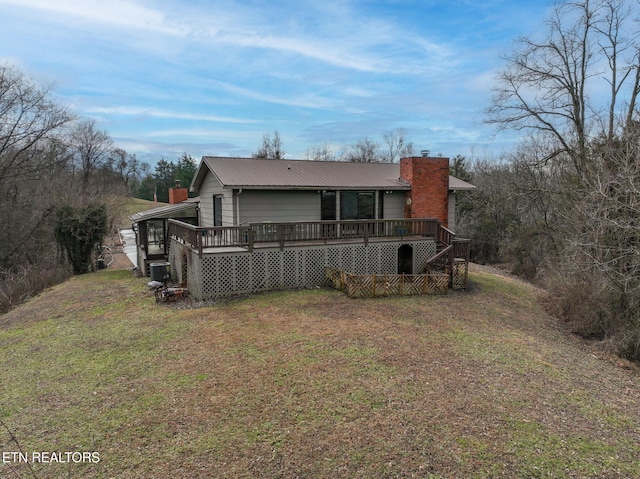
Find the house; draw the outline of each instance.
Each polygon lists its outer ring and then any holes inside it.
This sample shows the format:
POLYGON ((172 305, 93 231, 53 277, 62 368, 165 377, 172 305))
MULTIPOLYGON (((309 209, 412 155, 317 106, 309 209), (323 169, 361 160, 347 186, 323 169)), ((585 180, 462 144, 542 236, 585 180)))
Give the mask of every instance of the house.
POLYGON ((200 213, 202 226, 233 226, 258 222, 319 221, 413 218, 438 218, 445 227, 455 224, 455 191, 473 189, 474 186, 450 176, 447 158, 404 158, 400 164, 385 163, 326 162, 298 160, 280 160, 203 157, 190 188, 199 192, 201 198, 200 213))
POLYGON ((324 281, 325 267, 329 266, 354 272, 372 274, 418 273, 435 264, 453 263, 454 258, 468 259, 469 241, 457 239, 447 227, 455 221, 454 191, 474 189, 474 186, 449 176, 448 158, 415 157, 402 159, 399 164, 332 162, 204 157, 190 186, 191 190, 199 192, 198 226, 174 219, 168 219, 168 256, 174 280, 186 284, 194 298, 205 299, 229 294, 317 285, 324 281))
POLYGON ((177 219, 185 223, 197 226, 199 222, 198 217, 199 198, 188 198, 188 189, 177 184, 174 188, 169 188, 169 204, 128 216, 132 222, 132 228, 136 236, 137 258, 138 269, 145 275, 150 275, 149 267, 151 263, 166 261, 169 253, 168 232, 168 219, 177 219))

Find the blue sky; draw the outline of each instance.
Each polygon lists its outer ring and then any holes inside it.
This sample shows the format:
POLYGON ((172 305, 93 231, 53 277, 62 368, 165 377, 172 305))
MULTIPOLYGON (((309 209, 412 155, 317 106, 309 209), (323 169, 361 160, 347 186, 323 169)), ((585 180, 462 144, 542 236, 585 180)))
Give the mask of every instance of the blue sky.
POLYGON ((99 128, 107 130, 118 146, 153 164, 161 158, 176 160, 184 151, 197 158, 203 155, 248 156, 259 147, 264 133, 279 131, 287 157, 302 158, 310 147, 327 144, 336 149, 365 137, 380 142, 384 133, 403 127, 417 151, 424 149, 446 156, 487 157, 512 147, 515 138, 482 123, 495 73, 502 66, 501 54, 509 53, 514 38, 543 30, 543 23, 552 5, 552 0, 394 0, 390 1, 332 0, 243 0, 237 1, 175 0, 0 0, 0 62, 14 65, 39 84, 53 84, 56 98, 83 117, 94 118, 99 128))

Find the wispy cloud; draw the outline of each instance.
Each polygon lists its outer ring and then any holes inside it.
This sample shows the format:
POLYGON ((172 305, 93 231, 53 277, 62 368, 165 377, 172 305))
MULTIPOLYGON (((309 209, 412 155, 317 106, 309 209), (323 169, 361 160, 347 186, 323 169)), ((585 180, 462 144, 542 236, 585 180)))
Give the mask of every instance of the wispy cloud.
POLYGON ((246 99, 258 100, 262 102, 298 107, 310 108, 314 109, 323 108, 328 108, 336 106, 336 101, 310 93, 302 95, 292 94, 286 95, 268 94, 252 89, 242 87, 228 83, 218 82, 217 86, 223 90, 246 99))
POLYGON ((171 111, 154 108, 138 107, 99 107, 91 106, 84 109, 88 113, 112 115, 137 116, 179 120, 190 120, 212 122, 233 123, 244 124, 257 123, 257 120, 243 118, 223 117, 211 115, 171 111))
MULTIPOLYGON (((424 56, 427 61, 419 64, 445 67, 454 57, 445 44, 439 44, 415 33, 407 36, 398 26, 380 19, 364 20, 359 12, 351 11, 337 22, 324 23, 322 17, 314 24, 289 32, 280 28, 279 23, 265 22, 265 18, 270 16, 268 10, 272 5, 251 6, 251 10, 232 2, 224 4, 223 8, 197 8, 192 6, 186 10, 197 19, 193 21, 182 11, 163 4, 152 8, 133 1, 113 0, 0 0, 0 5, 7 5, 58 16, 58 21, 68 24, 71 28, 80 26, 85 22, 100 24, 105 28, 125 29, 137 35, 142 31, 180 38, 185 44, 207 48, 217 45, 223 45, 243 49, 251 48, 291 54, 338 67, 363 72, 396 74, 409 72, 406 61, 399 58, 398 52, 410 45, 412 50, 424 56), (399 41, 404 45, 398 49, 399 41)), ((410 71, 415 72, 417 63, 410 66, 410 71)), ((143 45, 147 48, 153 45, 143 45)))
POLYGON ((0 55, 47 83, 57 83, 56 95, 81 113, 96 118, 115 138, 134 149, 160 150, 165 143, 168 151, 186 145, 222 148, 209 154, 249 151, 258 146, 262 133, 278 129, 289 153, 304 152, 313 143, 349 143, 365 136, 376 137, 399 126, 408 129, 415 144, 465 145, 484 141, 485 130, 476 127, 492 80, 489 73, 499 66, 499 52, 522 24, 531 25, 553 0, 534 2, 523 0, 480 0, 365 2, 354 0, 280 0, 275 2, 223 0, 213 2, 181 0, 0 0, 4 23, 0 33, 0 55))
POLYGON ((11 5, 32 10, 40 10, 67 17, 72 17, 69 23, 74 23, 79 19, 122 27, 149 30, 174 35, 185 35, 185 30, 182 25, 172 24, 161 10, 143 6, 135 2, 122 0, 0 0, 0 5, 11 5))
POLYGON ((241 33, 223 33, 214 40, 240 47, 247 47, 281 51, 296 54, 340 67, 366 72, 388 73, 394 71, 393 64, 387 60, 361 51, 352 51, 348 46, 316 39, 309 39, 301 37, 278 37, 259 35, 248 35, 241 33))

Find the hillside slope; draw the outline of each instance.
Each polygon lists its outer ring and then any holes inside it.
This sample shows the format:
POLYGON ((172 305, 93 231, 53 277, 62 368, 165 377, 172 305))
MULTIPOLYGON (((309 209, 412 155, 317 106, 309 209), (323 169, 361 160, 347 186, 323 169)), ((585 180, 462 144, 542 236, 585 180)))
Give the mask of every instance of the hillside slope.
MULTIPOLYGON (((156 304, 143 279, 133 278, 128 271, 108 270, 75 278, 48 291, 0 318, 0 417, 27 454, 56 451, 69 461, 32 464, 38 478, 72 478, 344 477, 625 477, 637 477, 640 470, 640 376, 637 369, 602 355, 564 331, 540 306, 540 292, 528 285, 483 271, 472 273, 472 290, 440 297, 410 297, 352 300, 338 292, 323 289, 272 293, 218 303, 202 309, 179 309, 156 304), (77 463, 66 452, 98 453, 77 463)), ((11 470, 30 478, 26 465, 10 455, 0 466, 0 477, 11 477, 11 470)), ((3 429, 0 440, 3 452, 19 451, 16 441, 3 429)))

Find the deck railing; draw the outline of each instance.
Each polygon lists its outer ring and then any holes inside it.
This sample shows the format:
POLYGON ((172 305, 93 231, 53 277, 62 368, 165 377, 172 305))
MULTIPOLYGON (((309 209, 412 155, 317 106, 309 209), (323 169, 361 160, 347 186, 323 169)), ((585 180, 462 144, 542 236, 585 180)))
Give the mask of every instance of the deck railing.
MULTIPOLYGON (((451 273, 453 270, 454 264, 456 260, 464 260, 465 265, 470 260, 470 250, 471 240, 467 239, 458 239, 453 232, 444 227, 440 226, 438 230, 438 245, 439 251, 433 256, 427 260, 426 271, 445 271, 451 273)), ((466 288, 466 278, 464 287, 466 288)))
POLYGON ((471 239, 453 239, 451 243, 453 247, 453 258, 464 259, 469 262, 470 256, 470 251, 471 239))
POLYGON ((364 220, 300 222, 276 222, 254 223, 242 226, 224 227, 198 227, 175 220, 169 220, 169 237, 188 245, 202 254, 204 248, 235 246, 246 248, 251 251, 256 243, 276 243, 282 248, 287 244, 305 242, 351 240, 362 240, 366 245, 371 238, 400 238, 412 236, 439 238, 441 227, 437 219, 426 218, 420 219, 364 220))

